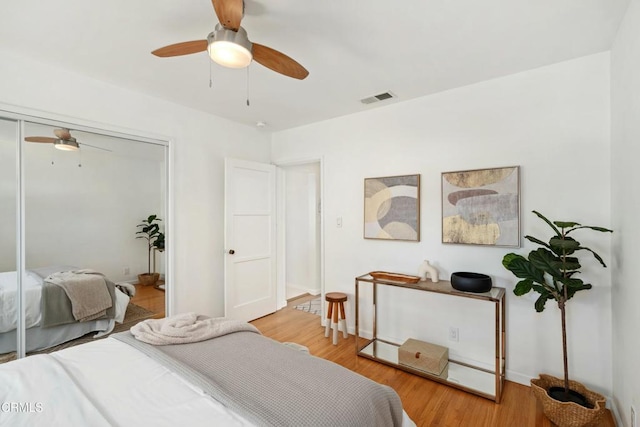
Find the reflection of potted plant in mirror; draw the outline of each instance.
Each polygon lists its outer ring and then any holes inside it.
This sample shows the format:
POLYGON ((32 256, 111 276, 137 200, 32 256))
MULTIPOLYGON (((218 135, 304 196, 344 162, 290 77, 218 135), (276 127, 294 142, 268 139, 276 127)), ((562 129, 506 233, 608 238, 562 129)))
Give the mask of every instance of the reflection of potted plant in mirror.
POLYGON ((613 232, 603 227, 584 226, 575 222, 551 221, 538 212, 532 212, 548 224, 555 234, 548 242, 526 235, 526 239, 542 247, 530 252, 527 258, 511 252, 503 257, 503 266, 521 280, 515 286, 514 293, 519 296, 526 294, 533 290, 540 294, 535 303, 536 312, 543 312, 547 300, 554 300, 560 309, 562 328, 562 342, 564 366, 564 380, 547 375, 541 374, 539 379, 531 379, 531 385, 537 399, 541 401, 545 414, 559 426, 575 426, 591 425, 603 416, 605 409, 605 398, 601 395, 591 391, 579 383, 569 380, 568 367, 566 327, 566 304, 578 291, 591 289, 593 285, 584 283, 577 275, 581 266, 577 255, 578 251, 589 251, 602 266, 606 267, 604 260, 595 252, 568 235, 579 229, 588 229, 600 232, 613 232))
POLYGON ((158 239, 161 238, 162 249, 164 246, 164 234, 159 231, 159 226, 157 222, 162 220, 155 215, 150 215, 147 219, 143 219, 141 224, 136 225, 141 229, 135 233, 139 235, 135 238, 144 239, 147 241, 148 266, 147 273, 140 274, 138 275, 139 283, 143 285, 155 285, 159 278, 159 273, 151 272, 151 259, 153 247, 158 243, 158 239))
POLYGON ((165 248, 165 237, 164 233, 160 232, 157 236, 153 244, 153 246, 159 250, 159 251, 163 251, 165 248))

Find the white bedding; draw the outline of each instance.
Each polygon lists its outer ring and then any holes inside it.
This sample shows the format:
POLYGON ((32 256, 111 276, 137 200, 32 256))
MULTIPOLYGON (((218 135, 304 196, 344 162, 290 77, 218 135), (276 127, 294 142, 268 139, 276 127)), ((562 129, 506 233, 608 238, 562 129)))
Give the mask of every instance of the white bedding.
MULTIPOLYGON (((17 314, 16 310, 17 298, 17 272, 13 271, 9 272, 0 272, 0 333, 8 332, 15 329, 17 324, 17 314)), ((39 275, 27 270, 25 283, 23 285, 25 292, 25 320, 27 329, 39 325, 41 320, 41 299, 43 280, 39 275)), ((116 288, 116 300, 115 321, 122 323, 129 300, 129 297, 116 288)), ((114 322, 110 322, 109 329, 113 329, 114 322)))
POLYGON ((103 425, 124 426, 250 426, 247 421, 229 411, 216 401, 200 392, 164 367, 128 345, 113 339, 107 339, 49 354, 29 357, 7 364, 0 365, 0 402, 28 402, 34 405, 41 403, 41 412, 0 412, 0 426, 49 426, 54 425, 79 426, 84 425, 99 426, 103 425), (65 366, 62 371, 57 366, 65 366))
MULTIPOLYGON (((17 271, 0 272, 0 333, 9 331, 16 328, 17 318, 16 306, 17 302, 17 271)), ((29 328, 38 325, 41 319, 41 291, 43 283, 43 279, 34 273, 26 271, 26 279, 23 285, 25 292, 25 297, 26 327, 29 328)))
MULTIPOLYGON (((249 422, 147 356, 126 344, 112 338, 106 339, 48 354, 31 357, 0 365, 0 402, 21 402, 23 411, 0 406, 0 426, 20 426, 83 425, 100 426, 104 425, 125 426, 250 426, 249 422)), ((403 426, 416 426, 404 412, 403 426)))

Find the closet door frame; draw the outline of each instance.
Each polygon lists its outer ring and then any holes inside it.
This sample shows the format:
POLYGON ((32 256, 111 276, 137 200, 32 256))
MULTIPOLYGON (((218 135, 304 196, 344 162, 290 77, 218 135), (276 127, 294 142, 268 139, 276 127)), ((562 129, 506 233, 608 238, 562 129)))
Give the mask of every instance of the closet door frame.
MULTIPOLYGON (((26 356, 26 340, 24 294, 23 284, 26 280, 25 216, 24 159, 24 147, 25 123, 27 122, 58 127, 70 128, 75 130, 158 145, 164 147, 165 204, 164 202, 165 234, 171 240, 173 225, 173 194, 172 187, 173 155, 172 142, 170 138, 70 117, 0 103, 0 118, 15 121, 16 125, 16 234, 16 255, 17 289, 16 309, 17 315, 16 334, 17 338, 16 349, 17 358, 22 358, 26 356)), ((165 281, 171 285, 166 287, 165 298, 165 309, 167 317, 173 314, 173 304, 175 297, 173 267, 174 266, 172 245, 168 245, 165 251, 166 260, 165 267, 165 281)))

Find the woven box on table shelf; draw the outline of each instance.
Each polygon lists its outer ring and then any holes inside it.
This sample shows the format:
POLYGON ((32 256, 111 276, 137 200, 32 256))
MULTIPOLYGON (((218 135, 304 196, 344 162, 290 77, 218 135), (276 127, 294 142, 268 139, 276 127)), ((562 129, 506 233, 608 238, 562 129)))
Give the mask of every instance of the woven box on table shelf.
POLYGON ((446 378, 448 373, 448 348, 434 344, 410 338, 403 343, 398 349, 398 358, 399 364, 433 375, 446 378))

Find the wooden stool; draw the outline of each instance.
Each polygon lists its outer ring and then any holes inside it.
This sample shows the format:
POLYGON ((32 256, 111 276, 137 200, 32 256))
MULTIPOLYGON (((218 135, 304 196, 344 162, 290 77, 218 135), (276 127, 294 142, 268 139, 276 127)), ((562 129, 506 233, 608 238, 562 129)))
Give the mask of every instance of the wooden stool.
POLYGON ((347 301, 347 295, 339 292, 333 292, 325 294, 325 299, 328 303, 328 310, 325 333, 325 337, 329 336, 330 327, 333 327, 333 344, 337 346, 339 326, 339 313, 341 317, 340 322, 343 328, 343 334, 344 338, 348 338, 344 302, 347 301))

